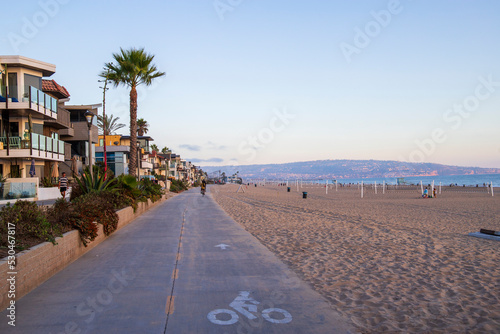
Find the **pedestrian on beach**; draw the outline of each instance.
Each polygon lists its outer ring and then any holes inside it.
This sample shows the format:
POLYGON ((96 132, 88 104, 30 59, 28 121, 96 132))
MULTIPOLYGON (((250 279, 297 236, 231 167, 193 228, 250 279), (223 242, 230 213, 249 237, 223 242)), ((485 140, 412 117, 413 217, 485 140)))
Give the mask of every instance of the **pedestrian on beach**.
POLYGON ((62 174, 62 177, 59 178, 59 182, 58 187, 60 191, 63 198, 65 198, 65 194, 67 189, 68 180, 64 171, 62 174))
POLYGON ((433 191, 433 198, 436 198, 436 194, 437 194, 436 188, 434 188, 433 191))
POLYGON ((428 188, 426 187, 423 193, 422 197, 424 198, 428 198, 428 188))

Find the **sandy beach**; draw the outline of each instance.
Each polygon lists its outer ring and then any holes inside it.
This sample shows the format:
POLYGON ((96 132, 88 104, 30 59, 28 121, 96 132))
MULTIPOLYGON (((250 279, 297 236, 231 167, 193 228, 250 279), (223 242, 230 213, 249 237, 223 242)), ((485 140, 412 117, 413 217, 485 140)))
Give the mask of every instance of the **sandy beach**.
POLYGON ((362 333, 406 332, 411 333, 500 333, 500 242, 467 236, 471 232, 478 232, 480 228, 500 231, 500 189, 495 188, 497 194, 493 197, 483 189, 467 189, 443 187, 443 191, 434 199, 422 199, 418 188, 388 190, 383 195, 381 188, 376 195, 373 188, 365 190, 363 200, 357 186, 325 190, 324 186, 310 186, 298 190, 292 185, 288 194, 285 186, 267 185, 245 187, 245 192, 237 192, 238 185, 211 186, 210 193, 223 209, 331 303, 332 307, 355 326, 362 333), (308 199, 302 199, 302 191, 308 191, 308 199))

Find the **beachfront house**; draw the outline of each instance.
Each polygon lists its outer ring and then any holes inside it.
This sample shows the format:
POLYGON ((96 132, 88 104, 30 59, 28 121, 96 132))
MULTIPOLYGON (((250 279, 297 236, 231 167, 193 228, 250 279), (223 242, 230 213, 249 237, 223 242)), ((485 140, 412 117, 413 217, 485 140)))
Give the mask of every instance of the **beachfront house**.
MULTIPOLYGON (((127 174, 129 173, 128 162, 128 158, 130 150, 129 144, 129 140, 127 141, 120 139, 123 137, 120 135, 106 135, 106 147, 107 167, 116 175, 127 174)), ((97 144, 95 149, 96 151, 96 162, 104 163, 104 135, 99 135, 97 144)))
POLYGON ((94 164, 96 160, 95 145, 98 141, 98 136, 97 117, 99 109, 103 104, 90 104, 88 105, 64 105, 64 107, 70 114, 71 128, 61 132, 61 140, 62 140, 70 145, 70 154, 66 156, 66 161, 64 165, 62 165, 61 171, 65 171, 68 175, 72 175, 71 172, 73 164, 77 164, 73 168, 78 174, 82 174, 84 168, 89 166, 90 161, 89 157, 92 156, 92 163, 94 164), (88 111, 94 114, 90 131, 90 139, 91 143, 89 146, 89 129, 87 120, 85 115, 88 111))
POLYGON ((38 184, 38 178, 49 175, 51 167, 63 162, 65 158, 65 143, 59 139, 58 129, 68 127, 67 122, 58 116, 59 103, 58 98, 43 92, 42 87, 43 78, 52 76, 56 70, 55 65, 17 55, 18 56, 0 56, 0 109, 1 113, 0 124, 0 174, 9 179, 2 185, 1 197, 35 197, 38 184))
MULTIPOLYGON (((106 135, 106 154, 108 167, 112 170, 115 175, 128 174, 129 172, 128 164, 130 151, 130 136, 116 135, 106 135)), ((139 168, 138 173, 139 177, 144 176, 151 176, 154 166, 154 157, 150 157, 150 142, 155 140, 149 136, 137 136, 137 141, 139 148, 138 153, 139 168)), ((104 136, 99 134, 96 150, 96 161, 104 163, 104 136)))

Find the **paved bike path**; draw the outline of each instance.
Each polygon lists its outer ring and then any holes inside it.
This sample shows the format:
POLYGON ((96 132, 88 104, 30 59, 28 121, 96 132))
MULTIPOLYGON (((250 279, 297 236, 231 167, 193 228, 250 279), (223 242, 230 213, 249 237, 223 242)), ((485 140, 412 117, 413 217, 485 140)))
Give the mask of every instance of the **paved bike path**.
POLYGON ((0 333, 235 333, 346 333, 354 331, 330 307, 324 300, 251 235, 230 218, 209 196, 202 196, 194 189, 183 193, 150 210, 73 263, 16 303, 16 327, 7 326, 6 311, 1 313, 0 333))

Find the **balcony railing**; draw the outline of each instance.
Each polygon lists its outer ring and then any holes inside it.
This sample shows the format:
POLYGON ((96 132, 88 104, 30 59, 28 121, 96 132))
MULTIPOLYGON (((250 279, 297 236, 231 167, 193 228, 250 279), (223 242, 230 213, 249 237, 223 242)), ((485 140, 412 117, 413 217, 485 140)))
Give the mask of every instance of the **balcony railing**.
POLYGON ((72 125, 70 121, 70 112, 64 109, 60 108, 58 108, 57 119, 52 119, 44 121, 59 128, 63 128, 67 129, 72 128, 72 125))
POLYGON ((31 103, 34 103, 41 107, 48 109, 53 112, 57 113, 58 104, 58 100, 54 98, 49 95, 44 93, 36 88, 30 85, 29 90, 29 99, 31 103))
MULTIPOLYGON (((52 153, 60 154, 64 154, 64 142, 53 138, 38 134, 32 134, 32 143, 31 148, 37 150, 52 153)), ((18 149, 30 149, 30 140, 21 140, 21 137, 17 137, 9 137, 9 150, 18 149)), ((0 137, 0 140, 3 144, 3 148, 6 149, 7 147, 7 137, 0 137)))

